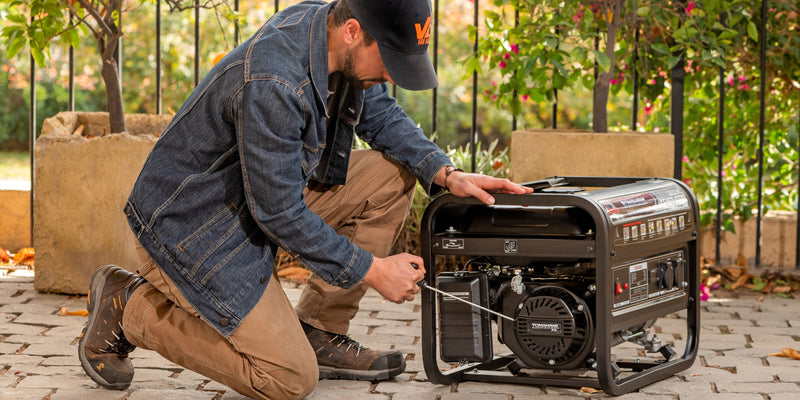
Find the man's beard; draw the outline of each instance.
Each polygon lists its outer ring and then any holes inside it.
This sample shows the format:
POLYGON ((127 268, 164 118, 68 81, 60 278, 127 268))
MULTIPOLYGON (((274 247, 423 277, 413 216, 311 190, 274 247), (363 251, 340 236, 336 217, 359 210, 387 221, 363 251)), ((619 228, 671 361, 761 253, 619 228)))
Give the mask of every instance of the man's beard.
POLYGON ((345 51, 343 62, 343 69, 340 71, 346 81, 350 83, 356 89, 365 90, 375 85, 375 82, 380 82, 385 81, 381 78, 365 80, 360 79, 356 76, 355 67, 358 62, 355 51, 354 51, 349 48, 345 51))

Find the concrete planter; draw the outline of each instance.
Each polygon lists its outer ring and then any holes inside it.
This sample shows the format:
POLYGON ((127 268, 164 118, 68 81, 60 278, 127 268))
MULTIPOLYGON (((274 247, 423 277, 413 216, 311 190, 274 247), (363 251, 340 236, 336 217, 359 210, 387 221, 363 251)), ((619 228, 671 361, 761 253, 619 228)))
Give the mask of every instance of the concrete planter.
POLYGON ((132 114, 125 117, 129 132, 108 134, 108 113, 64 112, 45 120, 35 148, 34 215, 34 243, 36 250, 35 288, 40 291, 76 294, 86 294, 93 272, 102 265, 115 264, 134 271, 140 266, 136 250, 136 242, 121 210, 146 158, 160 134, 169 122, 172 116, 132 114))
POLYGON ((513 131, 510 149, 510 161, 511 179, 520 182, 532 181, 552 176, 617 176, 640 177, 672 177, 674 173, 674 138, 671 134, 627 132, 595 133, 587 131, 539 130, 513 131))

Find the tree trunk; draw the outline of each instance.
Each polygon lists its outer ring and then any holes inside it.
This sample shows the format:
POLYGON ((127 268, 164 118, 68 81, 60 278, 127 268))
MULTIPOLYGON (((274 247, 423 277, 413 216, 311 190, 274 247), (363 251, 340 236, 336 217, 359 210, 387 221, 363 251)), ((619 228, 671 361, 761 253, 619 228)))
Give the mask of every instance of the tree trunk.
MULTIPOLYGON (((600 70, 595 84, 593 96, 593 119, 592 124, 594 132, 604 133, 608 132, 607 109, 610 87, 610 81, 614 76, 616 71, 615 64, 615 47, 617 32, 622 20, 622 0, 612 0, 612 12, 610 20, 607 24, 607 32, 605 48, 605 53, 610 61, 610 66, 608 71, 604 71, 600 70)), ((606 16, 608 16, 607 7, 605 7, 602 12, 606 12, 606 16)))
POLYGON ((112 0, 108 4, 109 9, 116 11, 106 13, 103 17, 103 21, 97 21, 100 28, 96 34, 97 43, 103 61, 101 75, 106 86, 107 108, 110 124, 110 133, 121 133, 127 131, 117 57, 117 49, 122 33, 122 1, 112 0), (118 14, 118 18, 115 22, 113 14, 118 14))
POLYGON ((101 74, 106 87, 107 109, 109 113, 110 127, 110 133, 119 133, 127 131, 125 119, 121 88, 119 79, 117 61, 113 58, 109 59, 104 59, 101 74))

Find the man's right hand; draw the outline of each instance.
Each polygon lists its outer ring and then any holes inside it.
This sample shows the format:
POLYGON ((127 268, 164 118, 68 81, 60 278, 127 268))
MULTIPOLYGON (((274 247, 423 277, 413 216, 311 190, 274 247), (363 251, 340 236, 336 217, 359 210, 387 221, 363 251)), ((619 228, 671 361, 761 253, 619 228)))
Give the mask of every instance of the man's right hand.
POLYGON ((390 301, 397 303, 414 300, 414 295, 420 291, 420 287, 416 283, 424 279, 425 271, 422 258, 417 256, 406 253, 402 253, 385 258, 381 258, 375 257, 373 263, 364 278, 363 281, 373 288, 390 301), (411 264, 416 264, 419 268, 417 269, 411 264))

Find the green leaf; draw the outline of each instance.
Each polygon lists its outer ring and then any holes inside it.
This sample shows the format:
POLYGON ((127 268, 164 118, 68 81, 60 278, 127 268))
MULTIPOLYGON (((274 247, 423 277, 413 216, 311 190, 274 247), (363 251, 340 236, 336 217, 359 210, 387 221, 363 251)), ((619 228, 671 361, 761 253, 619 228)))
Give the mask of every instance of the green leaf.
POLYGON ((80 38, 76 29, 71 29, 65 32, 64 33, 64 37, 68 44, 69 43, 73 48, 77 49, 79 46, 80 42, 80 38))
POLYGON ((637 16, 642 17, 646 17, 650 15, 651 11, 650 7, 646 6, 642 6, 644 7, 639 7, 637 10, 637 16))
POLYGON ((547 36, 545 40, 547 46, 554 49, 558 47, 558 40, 556 37, 552 36, 547 36))
POLYGON ((718 40, 722 41, 723 40, 733 38, 737 36, 738 36, 739 32, 735 30, 731 29, 725 29, 725 30, 721 32, 718 36, 718 40))
POLYGON ((759 38, 758 37, 758 31, 754 22, 750 21, 748 21, 747 32, 748 32, 748 36, 755 41, 758 42, 759 38))
POLYGON ((653 50, 664 55, 668 55, 671 54, 669 47, 665 44, 661 43, 656 43, 651 46, 653 50))
POLYGON ((673 55, 670 55, 668 59, 668 67, 670 70, 674 68, 678 63, 681 59, 681 57, 673 55))
POLYGON ((31 50, 32 55, 37 65, 41 67, 45 67, 45 56, 42 50, 32 47, 31 50))
POLYGON ((575 61, 579 63, 584 63, 587 57, 587 53, 586 50, 582 47, 578 46, 573 49, 572 56, 575 61))
POLYGON ((10 59, 17 55, 21 49, 25 46, 27 42, 24 37, 16 36, 12 41, 7 51, 7 57, 10 59))
POLYGON ((25 15, 19 14, 9 14, 7 17, 8 20, 12 22, 17 24, 26 25, 27 23, 27 18, 25 15))
POLYGON ((608 72, 610 70, 611 64, 610 58, 603 52, 596 50, 594 50, 595 59, 598 64, 600 67, 604 72, 608 72))

